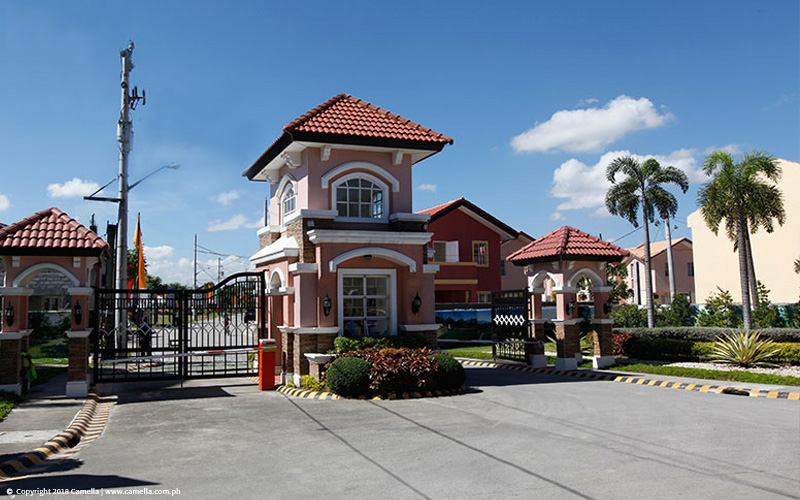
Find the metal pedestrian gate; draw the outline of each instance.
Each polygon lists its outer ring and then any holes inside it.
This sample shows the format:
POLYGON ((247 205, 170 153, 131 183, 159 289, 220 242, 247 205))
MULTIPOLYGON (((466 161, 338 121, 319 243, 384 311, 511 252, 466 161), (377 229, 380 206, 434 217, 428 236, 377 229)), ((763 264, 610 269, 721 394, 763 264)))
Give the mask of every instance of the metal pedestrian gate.
POLYGON ((494 358, 513 360, 528 363, 529 359, 530 343, 533 340, 529 318, 530 304, 530 292, 526 289, 515 290, 497 291, 491 293, 491 327, 493 346, 492 350, 494 358))
POLYGON ((117 381, 195 378, 246 375, 256 375, 255 362, 259 338, 264 338, 263 323, 259 327, 259 319, 266 317, 265 285, 262 273, 240 273, 231 276, 213 287, 194 290, 127 290, 97 289, 95 295, 95 313, 93 333, 93 368, 95 381, 117 381))

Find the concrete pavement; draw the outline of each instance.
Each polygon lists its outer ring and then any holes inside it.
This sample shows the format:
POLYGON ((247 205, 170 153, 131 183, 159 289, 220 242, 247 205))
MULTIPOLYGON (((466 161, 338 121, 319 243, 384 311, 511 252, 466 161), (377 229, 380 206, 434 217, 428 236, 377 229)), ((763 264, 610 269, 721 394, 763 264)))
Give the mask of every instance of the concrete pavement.
POLYGON ((248 379, 191 381, 182 389, 174 384, 120 384, 110 389, 117 395, 104 436, 67 460, 51 459, 49 465, 23 478, 6 483, 15 488, 103 488, 178 491, 186 498, 430 498, 800 498, 800 405, 795 401, 722 396, 595 380, 484 368, 467 368, 470 392, 460 396, 398 401, 313 401, 260 392, 248 379))

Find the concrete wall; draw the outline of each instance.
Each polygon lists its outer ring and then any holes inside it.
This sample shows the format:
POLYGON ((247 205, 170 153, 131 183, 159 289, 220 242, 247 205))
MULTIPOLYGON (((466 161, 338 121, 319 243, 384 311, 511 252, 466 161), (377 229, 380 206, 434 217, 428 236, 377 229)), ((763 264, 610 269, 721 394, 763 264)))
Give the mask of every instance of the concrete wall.
MULTIPOLYGON (((750 236, 757 278, 771 291, 770 298, 773 303, 796 303, 800 295, 800 276, 793 271, 794 261, 800 257, 800 199, 795 192, 800 185, 800 163, 783 160, 778 160, 782 170, 782 176, 778 184, 779 189, 783 192, 786 220, 784 226, 777 226, 771 235, 762 229, 750 236)), ((735 301, 741 303, 741 291, 739 277, 738 254, 733 252, 733 242, 727 238, 723 226, 718 235, 714 235, 704 222, 699 209, 688 216, 687 223, 692 230, 695 268, 695 284, 697 301, 703 304, 710 293, 715 292, 717 286, 729 291, 735 301)))

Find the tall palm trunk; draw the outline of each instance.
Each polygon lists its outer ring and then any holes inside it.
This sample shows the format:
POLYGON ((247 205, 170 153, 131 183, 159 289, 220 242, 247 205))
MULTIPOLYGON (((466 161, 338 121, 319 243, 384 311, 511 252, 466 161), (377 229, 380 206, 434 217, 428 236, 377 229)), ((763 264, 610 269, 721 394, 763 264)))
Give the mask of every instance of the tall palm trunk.
POLYGON ((645 267, 645 276, 646 300, 648 327, 652 329, 655 325, 655 320, 654 307, 652 298, 653 296, 651 264, 650 239, 649 232, 648 215, 646 205, 643 209, 644 217, 644 235, 645 267))
POLYGON ((758 307, 758 301, 757 282, 754 265, 753 256, 750 240, 750 234, 746 227, 745 230, 745 247, 747 259, 748 271, 748 277, 752 304, 753 308, 758 307))
POLYGON ((751 327, 751 306, 749 280, 749 276, 747 262, 745 235, 745 222, 741 210, 737 210, 737 239, 740 275, 740 279, 742 299, 744 328, 749 330, 751 327))
POLYGON ((671 234, 670 222, 668 217, 664 219, 667 244, 666 249, 667 254, 668 276, 670 296, 670 305, 674 301, 676 293, 676 280, 674 268, 673 252, 671 234))

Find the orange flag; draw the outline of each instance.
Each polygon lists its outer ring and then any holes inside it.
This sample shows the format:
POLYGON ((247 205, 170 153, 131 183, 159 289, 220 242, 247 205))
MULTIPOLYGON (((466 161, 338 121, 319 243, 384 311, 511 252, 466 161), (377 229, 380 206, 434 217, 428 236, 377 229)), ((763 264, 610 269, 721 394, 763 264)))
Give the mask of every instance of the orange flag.
POLYGON ((142 237, 140 226, 140 214, 137 214, 137 224, 133 242, 138 254, 138 258, 137 287, 139 289, 146 289, 146 275, 143 252, 142 237))

